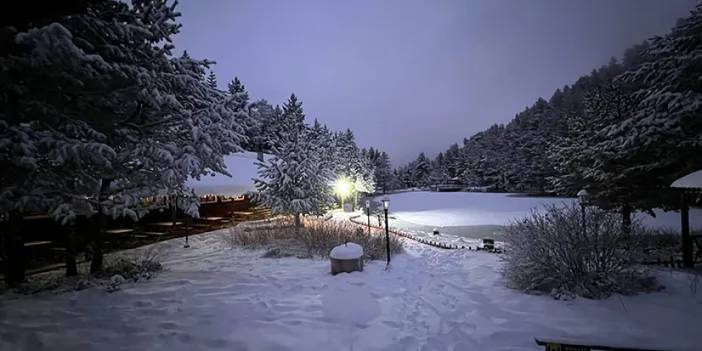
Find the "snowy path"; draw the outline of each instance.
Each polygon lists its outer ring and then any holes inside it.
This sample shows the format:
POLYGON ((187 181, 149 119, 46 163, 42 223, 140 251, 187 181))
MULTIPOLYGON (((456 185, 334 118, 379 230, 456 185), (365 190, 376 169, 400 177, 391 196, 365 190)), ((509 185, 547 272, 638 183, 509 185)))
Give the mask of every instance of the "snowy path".
POLYGON ((34 296, 0 295, 0 350, 139 350, 143 349, 196 350, 202 349, 253 350, 540 350, 533 342, 533 337, 573 338, 691 350, 702 344, 702 335, 698 329, 702 319, 702 295, 692 296, 683 274, 661 273, 669 289, 660 293, 595 301, 580 299, 568 302, 556 301, 548 297, 523 295, 504 287, 498 271, 500 267, 498 255, 460 250, 442 250, 407 241, 407 252, 394 258, 391 269, 386 272, 382 262, 370 262, 364 272, 330 276, 328 262, 292 258, 276 259, 260 258, 261 252, 230 249, 221 239, 226 230, 191 238, 192 249, 184 250, 180 240, 158 243, 167 270, 150 281, 124 286, 121 291, 109 294, 97 288, 58 295, 44 294, 34 296))

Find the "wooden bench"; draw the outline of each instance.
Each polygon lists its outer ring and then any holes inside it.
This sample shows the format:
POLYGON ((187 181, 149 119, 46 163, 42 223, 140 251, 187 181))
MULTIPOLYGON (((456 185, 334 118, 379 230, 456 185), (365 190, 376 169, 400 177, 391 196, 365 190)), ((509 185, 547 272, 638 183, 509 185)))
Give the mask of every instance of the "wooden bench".
POLYGON ((592 351, 596 350, 607 351, 663 351, 658 349, 648 349, 627 347, 608 345, 589 344, 577 341, 569 340, 570 341, 546 339, 541 339, 535 338, 537 345, 545 347, 544 351, 592 351))

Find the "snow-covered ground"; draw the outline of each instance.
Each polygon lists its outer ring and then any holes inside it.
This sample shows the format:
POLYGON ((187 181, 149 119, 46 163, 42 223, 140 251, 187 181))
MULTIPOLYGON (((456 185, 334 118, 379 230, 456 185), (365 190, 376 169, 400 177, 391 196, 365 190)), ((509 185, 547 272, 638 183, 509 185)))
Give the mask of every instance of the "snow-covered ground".
MULTIPOLYGON (((502 227, 517 219, 524 218, 533 210, 543 210, 544 206, 568 204, 578 200, 571 198, 532 197, 509 194, 462 192, 430 192, 419 191, 394 194, 388 196, 390 200, 391 226, 424 235, 436 227, 441 233, 450 234, 444 241, 450 241, 452 236, 477 239, 485 237, 492 237, 499 240, 502 236, 502 227)), ((636 215, 644 225, 655 228, 666 228, 678 231, 680 227, 680 218, 677 212, 656 211, 656 217, 641 213, 636 215)), ((702 209, 691 209, 691 224, 693 231, 702 227, 702 209)))
POLYGON ((702 322, 702 293, 692 294, 685 273, 662 271, 658 274, 667 287, 666 291, 636 296, 617 296, 601 301, 586 300, 558 301, 546 296, 530 296, 505 288, 499 273, 501 266, 499 255, 465 250, 441 250, 407 241, 406 253, 394 257, 390 269, 386 270, 383 262, 370 262, 363 272, 330 276, 328 261, 287 258, 261 258, 262 252, 230 248, 223 240, 227 229, 191 237, 191 249, 182 249, 182 239, 156 243, 166 270, 151 280, 123 286, 120 291, 109 293, 97 288, 61 294, 44 293, 32 296, 0 295, 0 350, 315 350, 538 350, 533 337, 563 338, 676 350, 698 350, 702 342, 699 326, 702 322))

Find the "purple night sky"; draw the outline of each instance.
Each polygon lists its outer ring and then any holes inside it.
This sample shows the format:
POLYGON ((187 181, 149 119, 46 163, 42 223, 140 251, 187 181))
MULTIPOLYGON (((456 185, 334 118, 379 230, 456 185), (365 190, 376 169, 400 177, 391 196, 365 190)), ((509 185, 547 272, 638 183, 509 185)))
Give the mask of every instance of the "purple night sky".
POLYGON ((406 1, 260 1, 183 0, 179 6, 183 28, 175 43, 179 53, 185 48, 193 57, 210 59, 218 62, 214 69, 222 89, 235 75, 241 78, 253 99, 264 98, 274 104, 281 103, 293 92, 302 98, 309 122, 315 118, 337 130, 352 128, 360 146, 376 146, 390 153, 394 166, 409 161, 422 151, 432 155, 495 123, 504 123, 540 96, 548 98, 555 89, 574 82, 578 77, 605 63, 613 56, 620 57, 624 49, 653 35, 666 33, 678 18, 688 14, 697 0, 599 0, 577 1, 548 0, 516 1, 406 1))

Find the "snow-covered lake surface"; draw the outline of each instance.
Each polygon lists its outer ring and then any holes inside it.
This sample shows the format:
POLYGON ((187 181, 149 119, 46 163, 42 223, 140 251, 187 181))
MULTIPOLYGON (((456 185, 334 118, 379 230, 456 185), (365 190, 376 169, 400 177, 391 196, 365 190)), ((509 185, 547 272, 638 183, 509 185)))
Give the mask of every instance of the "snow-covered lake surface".
MULTIPOLYGON (((566 204, 578 201, 572 198, 530 197, 517 194, 482 193, 472 192, 432 192, 416 191, 389 195, 390 200, 391 226, 411 231, 429 233, 435 227, 442 233, 468 238, 478 239, 489 236, 499 240, 503 235, 503 226, 516 219, 524 218, 533 210, 543 210, 544 206, 566 204)), ((655 228, 667 228, 678 232, 680 228, 680 213, 672 212, 656 211, 656 217, 641 213, 636 215, 644 225, 655 228)), ((693 231, 702 227, 702 209, 691 209, 691 224, 693 231)))
POLYGON ((261 258, 262 252, 230 248, 223 240, 226 230, 191 237, 191 248, 185 250, 180 239, 155 244, 166 270, 149 281, 125 284, 120 291, 112 293, 96 288, 61 294, 44 293, 32 296, 5 294, 0 297, 0 350, 338 350, 543 350, 534 344, 534 337, 588 340, 592 342, 674 350, 698 350, 702 342, 702 293, 691 294, 687 274, 662 270, 657 275, 667 287, 663 292, 633 296, 617 296, 601 301, 578 299, 566 302, 543 296, 525 295, 505 287, 499 273, 501 266, 499 255, 465 250, 442 250, 406 241, 406 253, 394 257, 390 269, 386 271, 384 262, 370 262, 362 272, 330 276, 328 261, 291 258, 261 258))

